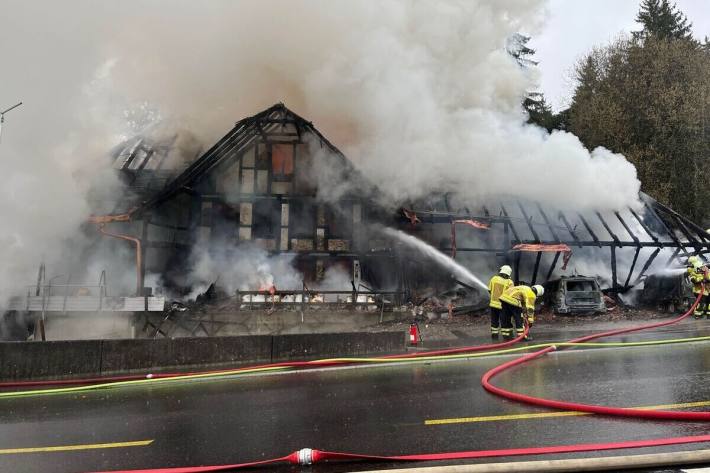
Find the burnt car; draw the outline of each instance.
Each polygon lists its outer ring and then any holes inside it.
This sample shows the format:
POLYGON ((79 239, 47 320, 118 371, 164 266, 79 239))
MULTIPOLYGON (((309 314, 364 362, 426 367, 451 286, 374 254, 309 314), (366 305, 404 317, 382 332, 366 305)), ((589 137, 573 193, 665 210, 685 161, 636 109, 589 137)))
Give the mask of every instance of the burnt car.
POLYGON ((596 278, 581 276, 568 276, 546 283, 547 300, 555 313, 562 314, 579 314, 602 313, 606 312, 606 307, 603 294, 600 286, 596 278))
POLYGON ((679 309, 684 309, 690 307, 694 300, 691 283, 688 280, 684 273, 669 274, 662 273, 658 274, 652 274, 645 278, 644 285, 640 298, 641 304, 647 307, 652 307, 662 310, 666 310, 670 312, 674 312, 679 309))

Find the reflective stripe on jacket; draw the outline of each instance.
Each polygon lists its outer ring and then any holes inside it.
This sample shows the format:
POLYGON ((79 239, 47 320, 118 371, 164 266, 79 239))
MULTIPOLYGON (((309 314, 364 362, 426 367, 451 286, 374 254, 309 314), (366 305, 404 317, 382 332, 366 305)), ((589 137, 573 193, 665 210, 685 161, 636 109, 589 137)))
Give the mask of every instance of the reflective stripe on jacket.
POLYGON ((698 294, 702 291, 702 286, 703 282, 706 278, 706 274, 702 267, 688 266, 687 271, 688 277, 693 287, 693 293, 698 294))
POLYGON ((490 280, 488 285, 488 289, 490 293, 490 300, 489 307, 501 309, 502 307, 501 303, 499 299, 505 290, 514 285, 511 279, 503 277, 499 275, 494 275, 490 280))
POLYGON ((536 295, 530 287, 523 285, 511 287, 505 290, 499 300, 522 309, 524 308, 527 313, 528 322, 534 322, 534 314, 536 295))

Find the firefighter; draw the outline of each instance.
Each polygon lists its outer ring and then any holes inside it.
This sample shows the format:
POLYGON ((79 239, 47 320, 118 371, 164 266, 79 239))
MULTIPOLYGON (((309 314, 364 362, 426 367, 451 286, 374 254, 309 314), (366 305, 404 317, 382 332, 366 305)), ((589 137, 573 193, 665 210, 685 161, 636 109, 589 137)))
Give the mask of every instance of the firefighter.
POLYGON ((497 339, 500 332, 500 326, 502 311, 502 307, 499 298, 506 289, 513 286, 513 281, 511 280, 512 268, 506 264, 500 267, 498 274, 493 276, 488 283, 488 288, 490 295, 490 300, 489 305, 491 317, 491 338, 497 339))
MULTIPOLYGON (((529 327, 532 327, 534 320, 535 300, 544 294, 544 288, 540 285, 536 285, 531 287, 524 285, 519 285, 508 288, 504 291, 500 298, 502 305, 501 334, 508 339, 513 338, 513 329, 518 335, 524 332, 523 313, 524 310, 529 327)), ((532 340, 531 334, 526 334, 525 339, 532 340)))
POLYGON ((707 270, 698 256, 693 255, 688 258, 687 263, 687 276, 692 285, 693 294, 697 298, 702 292, 703 295, 700 301, 696 306, 694 312, 694 318, 699 319, 704 315, 708 313, 708 303, 710 287, 706 290, 704 290, 703 286, 708 286, 708 282, 704 282, 708 279, 707 270))

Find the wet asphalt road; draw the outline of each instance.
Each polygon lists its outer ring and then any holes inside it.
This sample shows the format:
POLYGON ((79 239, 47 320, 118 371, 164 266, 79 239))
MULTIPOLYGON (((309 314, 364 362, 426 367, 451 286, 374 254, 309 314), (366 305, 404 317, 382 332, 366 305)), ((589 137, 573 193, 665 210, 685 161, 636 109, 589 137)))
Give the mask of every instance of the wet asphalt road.
MULTIPOLYGON (((71 472, 232 463, 281 456, 304 447, 326 450, 386 455, 618 441, 704 434, 710 433, 710 423, 640 421, 588 416, 540 418, 462 419, 550 412, 502 400, 485 392, 480 385, 481 374, 510 357, 359 368, 336 369, 124 388, 107 391, 0 400, 0 472, 71 472), (53 452, 15 453, 8 449, 150 441, 149 445, 53 452), (430 424, 448 418, 449 424, 430 424)), ((683 345, 620 349, 589 349, 556 353, 495 378, 498 385, 531 394, 568 400, 628 407, 710 401, 710 342, 683 345)), ((691 321, 681 326, 623 338, 627 340, 695 336, 710 333, 710 326, 691 321)), ((584 454, 601 456, 710 448, 709 443, 682 446, 584 454)), ((404 465, 368 464, 311 467, 308 471, 375 469, 404 465)), ((524 458, 496 459, 487 461, 520 460, 524 458)), ((555 458, 568 458, 576 455, 559 455, 555 458)))

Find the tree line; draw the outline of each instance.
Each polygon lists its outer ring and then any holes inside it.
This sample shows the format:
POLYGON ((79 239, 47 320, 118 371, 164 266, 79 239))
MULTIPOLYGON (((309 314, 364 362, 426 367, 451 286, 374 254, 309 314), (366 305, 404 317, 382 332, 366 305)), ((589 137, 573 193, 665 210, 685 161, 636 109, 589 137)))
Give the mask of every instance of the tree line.
MULTIPOLYGON (((529 115, 529 121, 550 130, 564 130, 575 133, 590 150, 600 145, 622 154, 636 166, 643 191, 697 222, 708 226, 710 222, 710 129, 708 106, 710 99, 710 44, 707 37, 701 42, 692 36, 691 24, 686 16, 667 0, 642 0, 636 19, 642 29, 608 45, 591 50, 579 60, 574 69, 575 86, 568 109, 554 114, 540 93, 530 93, 523 104, 529 115)), ((513 54, 524 68, 534 64, 531 58, 534 51, 526 46, 529 37, 518 36, 513 54)))

